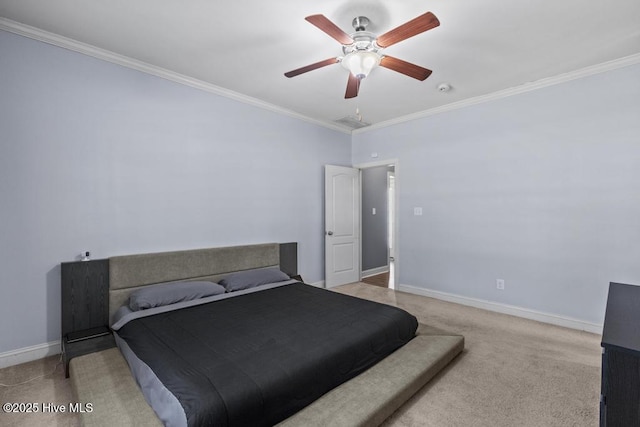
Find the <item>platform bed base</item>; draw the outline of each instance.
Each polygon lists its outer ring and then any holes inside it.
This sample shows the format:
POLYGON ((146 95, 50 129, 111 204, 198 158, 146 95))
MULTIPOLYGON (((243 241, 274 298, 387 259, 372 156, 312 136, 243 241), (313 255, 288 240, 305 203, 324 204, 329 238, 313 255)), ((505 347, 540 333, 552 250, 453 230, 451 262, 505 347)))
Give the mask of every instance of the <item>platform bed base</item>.
MULTIPOLYGON (((464 337, 456 335, 430 334, 428 327, 421 325, 418 336, 401 348, 365 372, 336 388, 278 425, 282 427, 313 426, 376 426, 380 424, 429 381, 464 349, 464 337)), ((127 364, 117 348, 113 348, 72 359, 70 365, 71 384, 78 402, 92 403, 93 411, 80 414, 82 424, 87 427, 110 426, 161 426, 162 424, 146 401, 130 372, 127 364)))

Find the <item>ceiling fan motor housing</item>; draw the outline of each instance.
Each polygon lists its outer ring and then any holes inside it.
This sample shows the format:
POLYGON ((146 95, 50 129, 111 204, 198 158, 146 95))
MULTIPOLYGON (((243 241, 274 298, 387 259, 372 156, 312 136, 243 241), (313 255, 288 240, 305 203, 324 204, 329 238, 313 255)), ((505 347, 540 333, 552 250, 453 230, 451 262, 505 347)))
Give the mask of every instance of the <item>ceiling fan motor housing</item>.
POLYGON ((372 33, 365 31, 360 31, 349 35, 354 39, 354 43, 347 45, 343 45, 343 52, 346 54, 356 51, 366 51, 377 52, 382 49, 375 44, 376 36, 372 33))

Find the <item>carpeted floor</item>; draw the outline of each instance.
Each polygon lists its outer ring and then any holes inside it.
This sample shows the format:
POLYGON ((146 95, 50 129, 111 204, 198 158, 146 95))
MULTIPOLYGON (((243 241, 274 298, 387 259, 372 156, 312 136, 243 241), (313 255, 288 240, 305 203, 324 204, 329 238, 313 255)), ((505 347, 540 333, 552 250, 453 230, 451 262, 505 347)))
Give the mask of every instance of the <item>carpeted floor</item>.
POLYGON ((564 328, 510 316, 362 284, 349 284, 335 289, 340 292, 401 307, 414 314, 420 322, 465 336, 465 351, 386 421, 383 426, 419 426, 450 427, 461 426, 513 427, 568 426, 585 427, 598 425, 601 351, 599 335, 564 328))
POLYGON ((39 426, 65 426, 73 427, 80 426, 79 417, 75 414, 68 412, 68 404, 74 400, 69 380, 65 378, 60 356, 53 356, 48 358, 6 368, 0 370, 0 400, 3 405, 7 403, 38 403, 38 413, 6 413, 0 410, 0 426, 6 427, 39 426), (56 404, 55 408, 65 406, 66 412, 44 412, 43 404, 56 404), (37 378, 21 385, 21 383, 32 378, 37 378), (5 387, 14 384, 19 384, 14 386, 5 387))
MULTIPOLYGON (((373 286, 357 283, 334 288, 339 292, 402 307, 416 316, 420 322, 465 336, 465 351, 386 421, 383 426, 484 427, 597 426, 600 382, 600 336, 545 324, 373 286)), ((66 404, 74 401, 69 383, 65 378, 61 365, 51 374, 59 360, 58 356, 0 370, 0 383, 9 384, 18 383, 38 375, 50 374, 25 384, 12 387, 0 386, 0 402, 26 402, 66 404)), ((78 426, 80 421, 72 414, 8 414, 0 412, 0 426, 78 426)))

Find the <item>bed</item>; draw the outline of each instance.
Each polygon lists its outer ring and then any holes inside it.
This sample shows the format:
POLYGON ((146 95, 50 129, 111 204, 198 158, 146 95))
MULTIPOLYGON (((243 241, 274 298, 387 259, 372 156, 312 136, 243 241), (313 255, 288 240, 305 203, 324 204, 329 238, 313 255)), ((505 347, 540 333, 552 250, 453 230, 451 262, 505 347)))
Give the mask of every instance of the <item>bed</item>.
POLYGON ((297 273, 295 244, 265 244, 115 257, 109 259, 109 308, 114 332, 120 351, 113 349, 73 359, 70 365, 72 384, 79 401, 93 402, 94 412, 81 415, 84 425, 276 425, 372 425, 380 423, 462 350, 463 337, 445 334, 425 334, 413 316, 400 309, 316 288, 294 280, 271 281, 276 270, 287 270, 286 280, 297 273), (194 283, 221 282, 227 285, 224 292, 189 300, 131 310, 129 306, 139 295, 167 284, 182 288, 194 283), (268 279, 258 279, 259 286, 245 286, 237 277, 259 277, 269 270, 268 279), (376 388, 377 397, 365 398, 372 387, 376 388))

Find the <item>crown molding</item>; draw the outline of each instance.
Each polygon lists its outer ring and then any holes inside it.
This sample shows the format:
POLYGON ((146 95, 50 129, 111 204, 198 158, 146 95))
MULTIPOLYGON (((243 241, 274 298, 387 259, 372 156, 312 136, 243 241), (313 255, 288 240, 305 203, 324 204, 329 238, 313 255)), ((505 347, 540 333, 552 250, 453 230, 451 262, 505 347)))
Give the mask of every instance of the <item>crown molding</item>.
POLYGON ((0 29, 19 35, 109 62, 194 88, 277 113, 347 134, 351 134, 351 130, 325 121, 318 120, 237 92, 233 91, 178 73, 101 48, 8 19, 0 16, 0 29))
POLYGON ((491 93, 448 104, 431 109, 381 122, 362 128, 353 130, 351 135, 368 132, 402 123, 420 119, 438 114, 463 108, 508 97, 575 80, 594 75, 622 68, 640 63, 640 54, 632 55, 562 74, 491 93))
POLYGON ((351 130, 326 121, 318 120, 237 92, 222 88, 218 86, 122 55, 21 23, 0 17, 0 29, 69 50, 90 56, 181 84, 287 116, 350 135, 365 133, 402 123, 420 119, 438 114, 455 110, 520 94, 625 67, 640 63, 640 54, 636 54, 566 73, 484 95, 471 98, 374 124, 363 128, 351 130))

